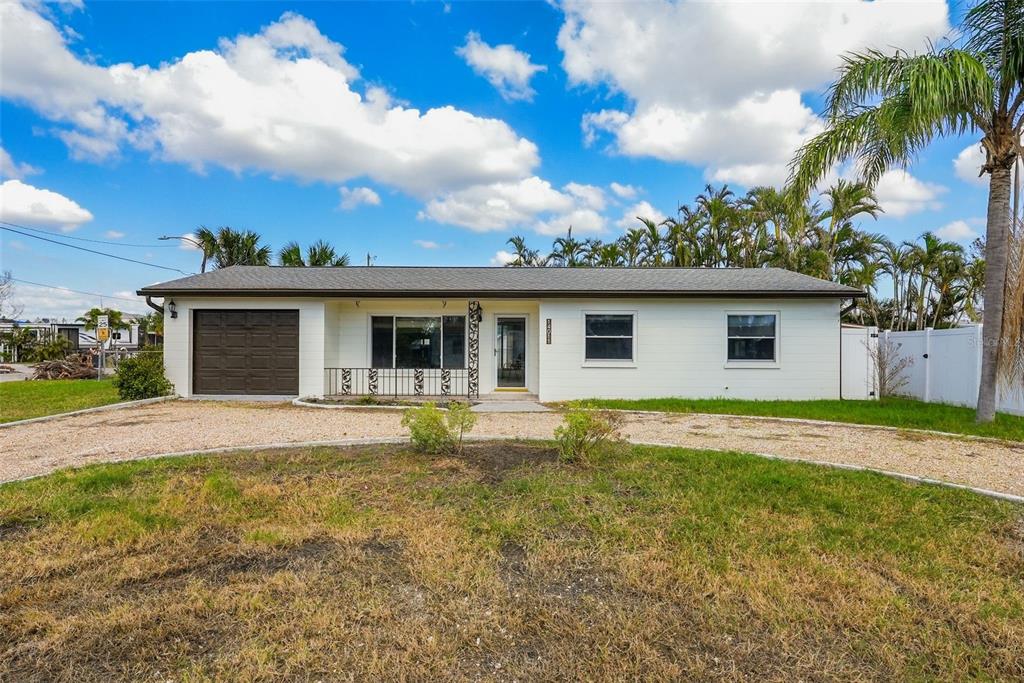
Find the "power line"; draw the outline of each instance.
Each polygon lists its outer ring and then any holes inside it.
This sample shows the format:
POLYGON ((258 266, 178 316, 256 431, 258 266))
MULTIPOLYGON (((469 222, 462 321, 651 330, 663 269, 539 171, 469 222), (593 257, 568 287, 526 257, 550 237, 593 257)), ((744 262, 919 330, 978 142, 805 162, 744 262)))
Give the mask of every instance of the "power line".
POLYGON ((29 281, 17 278, 11 277, 10 280, 16 282, 55 290, 68 292, 85 295, 94 296, 105 299, 119 300, 134 303, 142 303, 137 299, 129 299, 125 297, 121 297, 92 292, 77 290, 64 287, 29 281))
POLYGON ((123 261, 147 266, 180 273, 184 275, 194 274, 179 269, 130 258, 115 255, 67 243, 14 229, 0 224, 0 229, 32 238, 87 252, 123 261))
POLYGON ((4 225, 24 230, 28 230, 37 233, 58 236, 62 239, 66 239, 87 242, 112 245, 115 246, 139 248, 172 248, 176 245, 170 244, 149 244, 127 243, 110 240, 103 240, 65 235, 58 235, 50 231, 17 224, 6 221, 0 221, 4 225))

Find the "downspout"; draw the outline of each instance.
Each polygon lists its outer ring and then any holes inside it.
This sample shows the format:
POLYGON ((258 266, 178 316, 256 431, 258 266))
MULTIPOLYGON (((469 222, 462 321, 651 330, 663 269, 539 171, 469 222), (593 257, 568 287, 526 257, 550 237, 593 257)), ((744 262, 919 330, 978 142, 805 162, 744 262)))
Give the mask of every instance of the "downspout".
POLYGON ((158 312, 162 314, 164 313, 164 306, 159 304, 154 303, 151 296, 147 295, 145 298, 145 302, 149 307, 158 312))

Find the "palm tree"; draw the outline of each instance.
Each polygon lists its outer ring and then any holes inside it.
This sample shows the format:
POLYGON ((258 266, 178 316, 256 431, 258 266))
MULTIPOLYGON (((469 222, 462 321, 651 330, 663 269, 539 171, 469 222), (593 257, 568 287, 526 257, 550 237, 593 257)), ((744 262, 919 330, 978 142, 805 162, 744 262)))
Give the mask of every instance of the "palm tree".
POLYGON ((642 249, 644 238, 644 231, 638 228, 634 228, 627 231, 619 240, 620 247, 624 260, 626 266, 631 267, 641 266, 642 249))
POLYGON ((194 242, 201 249, 202 253, 201 272, 205 273, 209 260, 215 256, 219 248, 217 235, 211 230, 204 226, 200 226, 196 231, 194 235, 194 242))
POLYGON ((664 265, 664 258, 666 255, 665 247, 659 225, 647 218, 637 217, 644 227, 642 229, 643 235, 641 247, 641 259, 644 265, 655 267, 660 267, 664 265))
MULTIPOLYGON (((1024 0, 981 0, 965 15, 959 46, 953 45, 921 54, 910 54, 900 50, 890 55, 874 50, 846 55, 838 78, 828 93, 826 129, 799 149, 791 167, 790 185, 804 197, 829 170, 844 160, 855 158, 864 181, 872 185, 890 167, 909 164, 918 152, 938 136, 981 133, 980 143, 987 158, 980 172, 990 174, 988 211, 982 373, 977 410, 978 422, 991 422, 995 415, 996 387, 1003 339, 1002 330, 1011 210, 1010 202, 1011 172, 1018 160, 1024 119, 1024 0)), ((1021 329, 1007 330, 1009 337, 1019 337, 1021 329)))
POLYGON ((829 259, 829 273, 833 272, 838 233, 844 228, 852 228, 854 218, 865 213, 875 219, 882 210, 877 201, 870 185, 862 182, 853 182, 841 179, 821 194, 829 199, 829 207, 821 214, 821 218, 828 221, 827 238, 823 246, 829 259))
POLYGON ((97 329, 99 316, 104 315, 108 316, 108 325, 113 330, 125 328, 122 313, 116 309, 94 307, 75 320, 84 323, 85 330, 93 330, 97 329))
POLYGON ((350 262, 349 255, 345 253, 338 255, 333 247, 324 240, 319 240, 307 248, 304 258, 301 248, 297 242, 293 241, 289 242, 279 251, 278 258, 280 265, 292 267, 341 267, 348 266, 350 262))
POLYGON ((572 228, 570 225, 566 237, 559 237, 554 241, 553 248, 549 258, 559 265, 567 267, 575 267, 581 265, 581 260, 583 244, 572 237, 572 228))
POLYGON ((517 267, 538 266, 538 262, 539 252, 527 247, 525 240, 522 236, 517 235, 510 238, 506 243, 514 248, 515 257, 512 261, 506 264, 508 266, 517 267))

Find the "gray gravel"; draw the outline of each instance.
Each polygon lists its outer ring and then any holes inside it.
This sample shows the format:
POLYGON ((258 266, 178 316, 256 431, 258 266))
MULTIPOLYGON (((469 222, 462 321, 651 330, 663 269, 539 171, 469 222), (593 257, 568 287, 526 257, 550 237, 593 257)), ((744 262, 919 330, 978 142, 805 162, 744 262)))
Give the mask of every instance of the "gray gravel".
MULTIPOLYGON (((47 473, 59 468, 130 459, 164 453, 225 447, 406 435, 400 424, 401 412, 384 410, 332 410, 300 407, 284 404, 177 401, 64 418, 0 430, 0 482, 47 473)), ((1024 496, 1024 445, 929 435, 925 433, 795 421, 705 415, 629 414, 622 432, 632 441, 674 444, 687 447, 725 449, 855 465, 904 473, 1024 496)), ((561 417, 556 413, 481 413, 474 435, 532 438, 550 438, 561 417)))

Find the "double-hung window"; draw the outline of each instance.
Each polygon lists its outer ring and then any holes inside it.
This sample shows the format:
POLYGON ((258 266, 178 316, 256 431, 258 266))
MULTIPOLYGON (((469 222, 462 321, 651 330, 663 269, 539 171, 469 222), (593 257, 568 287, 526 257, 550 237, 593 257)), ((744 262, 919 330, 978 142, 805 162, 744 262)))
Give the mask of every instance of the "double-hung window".
POLYGON ((466 331, 466 316, 371 316, 371 366, 375 368, 465 368, 466 331))
POLYGON ((758 313, 756 314, 728 314, 727 326, 728 328, 727 361, 773 362, 777 360, 777 313, 758 313))
POLYGON ((584 322, 585 340, 585 361, 633 361, 635 342, 635 318, 634 314, 586 313, 584 322))

